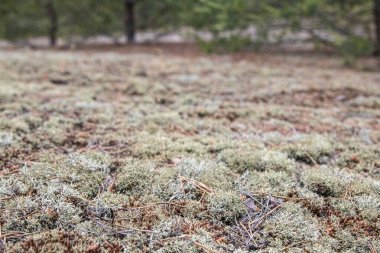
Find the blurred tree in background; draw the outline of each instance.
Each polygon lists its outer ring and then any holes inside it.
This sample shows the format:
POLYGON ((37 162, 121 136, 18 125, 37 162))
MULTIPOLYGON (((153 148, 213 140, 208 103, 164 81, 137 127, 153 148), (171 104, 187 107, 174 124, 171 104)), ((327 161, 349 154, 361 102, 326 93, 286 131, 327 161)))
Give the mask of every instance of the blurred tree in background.
POLYGON ((180 0, 83 0, 79 1, 69 0, 2 0, 0 4, 0 37, 12 41, 17 41, 40 36, 48 36, 51 46, 55 45, 58 38, 69 40, 77 37, 82 39, 98 35, 104 35, 114 38, 115 43, 119 43, 120 37, 124 34, 129 42, 134 42, 136 31, 153 31, 160 33, 179 30, 186 27, 194 29, 194 37, 198 40, 201 47, 207 51, 236 51, 244 49, 258 49, 263 46, 273 44, 279 44, 292 38, 304 38, 314 43, 318 46, 324 45, 335 49, 347 58, 368 54, 372 52, 380 52, 380 0, 180 0), (204 34, 209 34, 210 39, 205 39, 204 34))

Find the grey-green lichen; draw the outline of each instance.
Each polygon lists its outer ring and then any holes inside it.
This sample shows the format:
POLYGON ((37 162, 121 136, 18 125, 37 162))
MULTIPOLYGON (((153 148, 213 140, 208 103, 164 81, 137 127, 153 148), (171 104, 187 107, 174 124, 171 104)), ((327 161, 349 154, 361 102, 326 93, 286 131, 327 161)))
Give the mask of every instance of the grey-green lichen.
POLYGON ((305 63, 303 57, 282 57, 264 64, 248 61, 231 61, 224 56, 215 58, 195 57, 190 60, 176 56, 168 57, 150 53, 121 55, 107 53, 86 55, 68 52, 21 52, 1 51, 0 61, 0 248, 5 245, 7 252, 277 252, 380 252, 380 218, 379 147, 380 139, 377 88, 371 84, 378 82, 378 74, 348 70, 336 71, 331 60, 326 64, 305 63), (313 83, 324 83, 331 75, 335 80, 315 87, 313 83), (294 69, 295 62, 301 66, 294 69))
POLYGON ((333 149, 332 141, 328 137, 320 135, 299 135, 301 136, 296 136, 291 140, 293 144, 289 144, 285 149, 291 158, 311 164, 314 163, 323 164, 327 163, 332 153, 333 149))
POLYGON ((255 171, 266 171, 270 170, 277 171, 290 171, 294 169, 295 165, 294 161, 288 159, 286 154, 277 151, 263 150, 254 150, 250 152, 239 150, 230 149, 228 150, 224 150, 220 155, 220 160, 224 162, 228 167, 237 172, 241 173, 248 170, 255 171))
POLYGON ((316 219, 306 210, 298 204, 289 203, 285 203, 282 207, 280 211, 270 218, 268 220, 264 225, 264 232, 265 236, 270 236, 274 240, 269 242, 272 247, 280 248, 284 247, 305 241, 317 242, 321 237, 322 234, 319 227, 316 219))

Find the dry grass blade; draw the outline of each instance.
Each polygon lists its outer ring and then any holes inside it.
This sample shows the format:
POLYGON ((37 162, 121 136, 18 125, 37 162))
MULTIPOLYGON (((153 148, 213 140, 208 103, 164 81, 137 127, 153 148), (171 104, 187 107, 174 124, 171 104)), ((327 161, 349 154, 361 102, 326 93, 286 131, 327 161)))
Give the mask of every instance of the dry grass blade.
POLYGON ((214 190, 210 187, 209 187, 201 182, 198 181, 194 179, 188 178, 183 176, 179 176, 179 178, 180 180, 191 184, 203 191, 211 195, 214 194, 214 190))
POLYGON ((1 172, 0 173, 0 177, 7 176, 14 174, 20 173, 19 172, 19 171, 17 168, 16 170, 1 172))
POLYGON ((202 244, 196 241, 194 241, 194 244, 203 250, 207 253, 217 253, 217 252, 202 244))
POLYGON ((378 253, 378 251, 375 247, 371 241, 369 245, 371 252, 372 253, 378 253))

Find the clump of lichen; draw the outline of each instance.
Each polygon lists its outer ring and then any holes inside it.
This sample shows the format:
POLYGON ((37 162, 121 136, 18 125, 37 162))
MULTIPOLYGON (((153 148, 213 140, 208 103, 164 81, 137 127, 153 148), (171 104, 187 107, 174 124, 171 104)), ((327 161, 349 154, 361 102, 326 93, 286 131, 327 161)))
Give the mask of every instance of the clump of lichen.
POLYGON ((237 220, 239 220, 243 215, 247 213, 247 211, 241 196, 237 193, 232 191, 219 191, 209 197, 208 204, 208 209, 212 218, 222 221, 228 224, 230 224, 237 220))
POLYGON ((280 171, 290 171, 294 169, 295 165, 293 161, 287 158, 286 154, 277 151, 263 150, 255 150, 250 152, 239 150, 230 149, 228 150, 224 150, 220 155, 220 160, 224 162, 228 167, 237 172, 240 173, 244 172, 248 170, 253 171, 265 171, 269 170, 280 171))
POLYGON ((332 196, 337 197, 343 194, 345 190, 345 186, 347 186, 347 181, 340 177, 336 170, 326 167, 322 169, 318 168, 319 169, 310 169, 305 171, 302 178, 304 184, 306 188, 315 193, 321 196, 332 196))
POLYGON ((168 161, 175 157, 186 156, 190 154, 193 156, 197 155, 200 156, 204 153, 206 153, 206 149, 205 146, 191 138, 187 137, 183 137, 174 135, 174 134, 170 137, 160 134, 150 134, 145 132, 135 137, 138 143, 135 145, 134 152, 136 156, 142 159, 150 159, 154 158, 158 160, 164 161, 168 161))
POLYGON ((234 183, 237 178, 236 175, 222 164, 207 160, 202 160, 194 158, 184 158, 173 168, 164 168, 159 171, 154 180, 152 189, 155 196, 162 200, 181 200, 179 199, 193 200, 201 198, 204 194, 219 190, 224 190, 226 191, 234 189, 234 183))
POLYGON ((309 242, 316 242, 321 236, 321 232, 318 226, 317 220, 308 211, 298 204, 290 203, 286 203, 282 205, 280 210, 266 221, 263 227, 264 238, 265 238, 271 247, 282 248, 293 245, 294 243, 298 243, 306 241, 309 242))
POLYGON ((182 160, 177 167, 177 171, 178 175, 197 180, 214 189, 223 190, 233 189, 234 180, 237 178, 231 171, 222 164, 214 162, 210 160, 203 160, 192 158, 188 158, 182 160))
POLYGON ((200 251, 199 250, 195 245, 194 243, 188 240, 171 240, 168 242, 162 247, 154 252, 157 253, 179 253, 184 251, 185 248, 186 250, 186 252, 193 253, 197 253, 200 251))
MULTIPOLYGON (((301 80, 307 72, 315 81, 330 75, 332 70, 304 67, 290 71, 286 64, 274 69, 245 62, 217 61, 205 58, 187 60, 179 57, 151 56, 147 54, 122 56, 102 54, 85 57, 69 53, 1 52, 0 63, 0 234, 0 251, 5 247, 7 252, 234 252, 380 252, 380 208, 379 157, 378 98, 367 95, 377 91, 370 85, 358 90, 356 79, 362 76, 356 71, 352 80, 334 71, 334 84, 316 89, 301 80), (289 86, 289 79, 298 79, 303 89, 297 84, 289 86), (247 89, 247 82, 254 83, 259 89, 247 89)), ((365 79, 372 83, 376 81, 376 74, 367 73, 365 79)))
POLYGON ((292 140, 293 143, 285 148, 285 151, 288 153, 289 157, 294 158, 295 160, 304 162, 310 164, 316 163, 321 164, 326 164, 333 151, 333 147, 331 141, 326 136, 318 135, 302 135, 292 138, 295 140, 292 140))
POLYGON ((357 144, 350 146, 340 154, 336 165, 342 168, 347 168, 351 170, 356 171, 362 174, 368 175, 375 178, 380 179, 380 160, 379 162, 380 152, 376 149, 365 147, 357 144))
POLYGON ((364 179, 328 166, 323 166, 319 168, 308 169, 303 172, 301 179, 306 188, 311 191, 321 196, 328 197, 339 197, 344 195, 349 196, 356 196, 366 194, 372 194, 374 190, 373 189, 373 184, 371 180, 367 182, 360 182, 364 179))
POLYGON ((240 180, 241 185, 242 189, 248 192, 253 192, 258 194, 262 194, 266 195, 273 194, 281 196, 293 195, 293 194, 297 193, 297 183, 295 179, 287 173, 282 171, 266 171, 261 173, 255 172, 251 172, 242 176, 240 180))
POLYGON ((124 194, 128 196, 141 196, 149 192, 150 192, 155 172, 154 171, 154 165, 149 163, 131 162, 131 163, 120 169, 117 173, 115 184, 115 191, 119 193, 124 194))
POLYGON ((118 252, 122 250, 122 246, 120 244, 112 242, 105 242, 99 243, 94 240, 90 238, 85 237, 75 233, 64 232, 62 231, 54 230, 49 232, 38 234, 27 238, 8 248, 9 252, 28 252, 32 253, 43 252, 118 252))

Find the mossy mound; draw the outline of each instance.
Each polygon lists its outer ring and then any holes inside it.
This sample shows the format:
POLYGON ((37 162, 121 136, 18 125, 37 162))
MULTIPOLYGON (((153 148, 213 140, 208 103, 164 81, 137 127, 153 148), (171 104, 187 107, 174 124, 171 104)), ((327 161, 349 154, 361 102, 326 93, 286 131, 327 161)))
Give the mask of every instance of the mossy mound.
POLYGON ((98 243, 92 239, 84 237, 79 234, 60 231, 50 231, 52 232, 43 233, 29 237, 21 241, 10 247, 8 252, 26 252, 30 253, 45 252, 110 252, 122 252, 122 247, 120 244, 112 242, 104 242, 98 243))
POLYGON ((328 162, 329 158, 332 154, 333 150, 333 146, 329 138, 325 136, 317 135, 308 135, 302 136, 297 137, 292 140, 293 144, 287 146, 285 149, 289 156, 290 157, 298 161, 301 161, 310 164, 316 163, 321 164, 325 164, 328 162))
POLYGON ((294 169, 295 163, 291 160, 287 158, 286 154, 277 151, 263 150, 256 150, 249 152, 241 150, 230 149, 228 150, 224 150, 220 155, 220 160, 224 162, 230 168, 238 173, 242 173, 246 171, 266 171, 270 170, 279 171, 290 171, 294 169))
POLYGON ((0 142, 0 251, 15 252, 257 252, 380 252, 380 211, 379 152, 380 134, 378 120, 380 116, 376 102, 378 74, 329 68, 332 63, 313 65, 312 61, 303 64, 305 59, 278 56, 278 60, 260 63, 248 61, 230 61, 226 56, 181 58, 149 53, 121 55, 102 53, 84 54, 68 52, 21 52, 0 52, 0 142), (335 79, 327 85, 313 85, 326 83, 326 77, 335 79), (357 89, 358 81, 363 88, 357 89))

